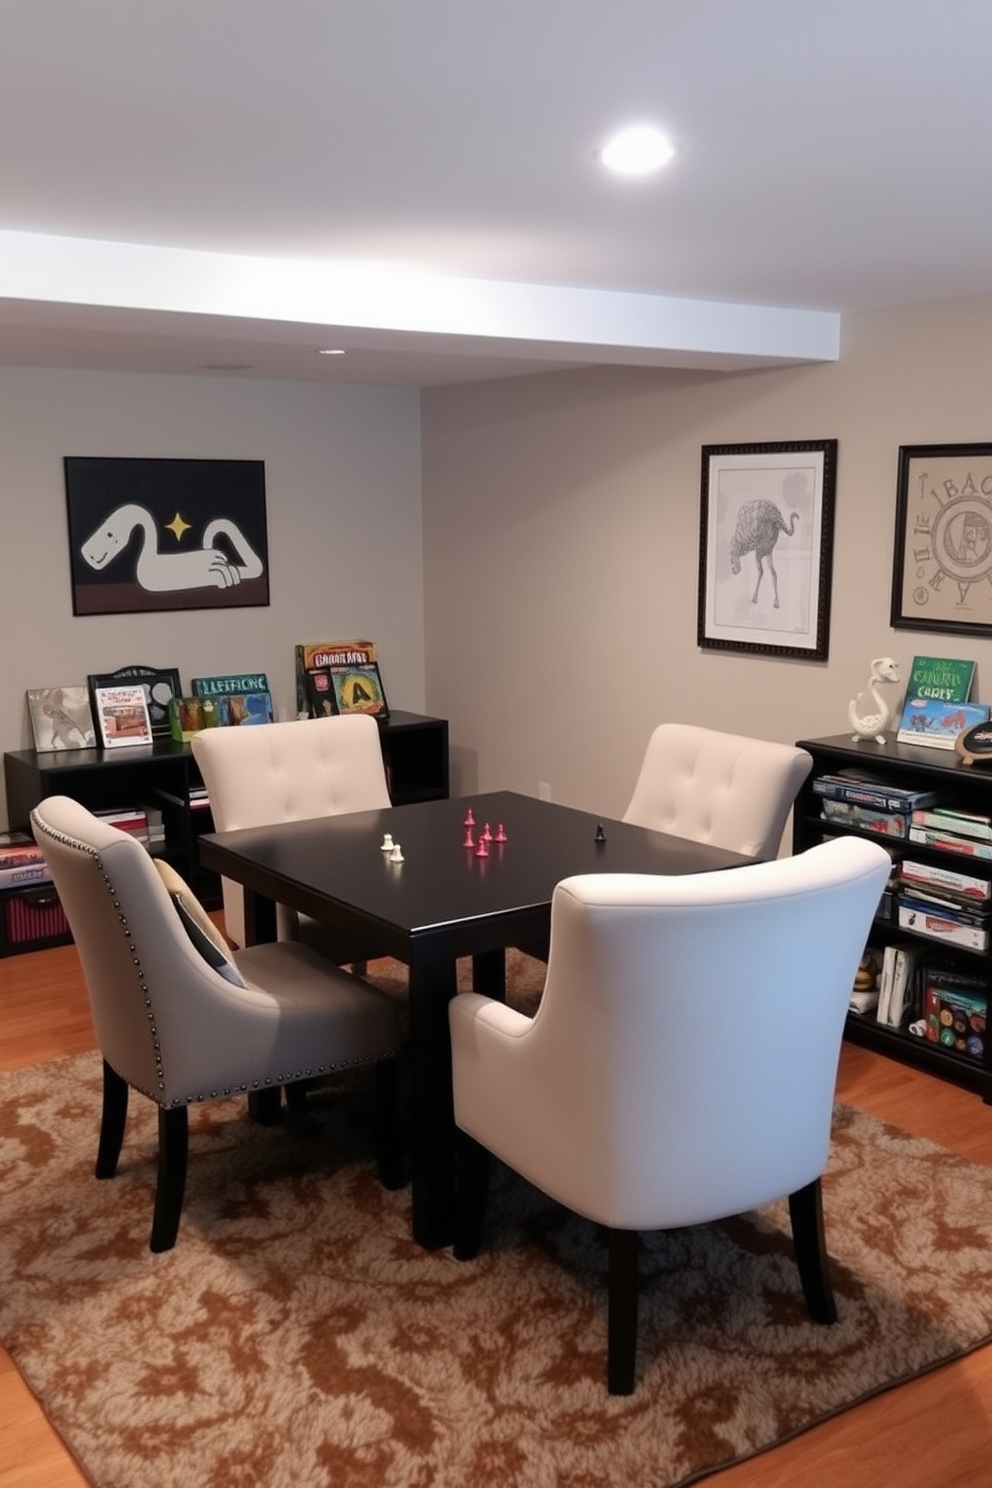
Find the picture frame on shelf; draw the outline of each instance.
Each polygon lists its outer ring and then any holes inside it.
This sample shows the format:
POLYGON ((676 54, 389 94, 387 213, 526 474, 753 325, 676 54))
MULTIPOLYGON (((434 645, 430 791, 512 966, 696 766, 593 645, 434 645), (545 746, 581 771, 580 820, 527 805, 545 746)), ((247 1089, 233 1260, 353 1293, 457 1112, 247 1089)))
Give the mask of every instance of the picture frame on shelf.
POLYGON ((95 692, 97 688, 114 687, 138 682, 144 688, 153 738, 169 737, 171 728, 169 706, 171 699, 183 695, 179 669, 175 668, 159 668, 138 664, 121 667, 111 673, 91 674, 86 678, 91 700, 95 712, 95 692))
POLYGON ((901 445, 898 462, 890 624, 896 628, 955 634, 987 634, 992 621, 992 475, 992 443, 901 445))
POLYGON ((73 615, 268 606, 269 590, 264 461, 255 460, 110 458, 64 456, 73 615))
POLYGON ((828 659, 832 564, 838 443, 836 439, 702 446, 697 644, 702 648, 821 661, 828 659))
POLYGON ((94 747, 97 741, 89 690, 84 684, 59 687, 47 687, 27 690, 27 700, 36 752, 43 752, 94 747))

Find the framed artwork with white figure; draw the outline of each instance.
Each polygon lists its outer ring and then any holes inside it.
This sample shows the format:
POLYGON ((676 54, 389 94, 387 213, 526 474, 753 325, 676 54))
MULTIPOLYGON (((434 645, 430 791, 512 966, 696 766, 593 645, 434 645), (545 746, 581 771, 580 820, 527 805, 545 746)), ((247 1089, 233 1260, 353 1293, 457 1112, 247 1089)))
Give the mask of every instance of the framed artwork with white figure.
POLYGON ((264 461, 226 460, 64 457, 73 611, 77 615, 258 606, 269 605, 269 590, 264 461))

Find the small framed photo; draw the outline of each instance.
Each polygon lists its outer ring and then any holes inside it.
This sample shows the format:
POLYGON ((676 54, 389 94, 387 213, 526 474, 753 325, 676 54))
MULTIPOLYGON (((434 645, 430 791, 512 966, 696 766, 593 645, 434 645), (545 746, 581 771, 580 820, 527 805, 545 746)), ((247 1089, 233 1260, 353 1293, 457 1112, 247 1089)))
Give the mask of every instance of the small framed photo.
POLYGON ((139 684, 103 687, 99 686, 94 689, 94 712, 102 744, 107 749, 145 745, 152 743, 151 725, 144 688, 139 684))
POLYGON ((892 627, 955 634, 988 634, 992 615, 992 443, 901 446, 899 451, 891 614, 892 627))
POLYGON ((338 714, 357 713, 366 713, 376 717, 381 722, 388 722, 389 710, 377 662, 331 667, 326 669, 330 679, 333 711, 338 714))
POLYGON ((703 447, 697 640, 699 647, 825 661, 828 655, 837 439, 703 447))
POLYGON ((96 740, 89 690, 81 685, 30 689, 26 692, 36 751, 41 752, 94 747, 96 740))
POLYGON ((144 688, 153 737, 169 737, 171 731, 169 705, 171 699, 183 695, 179 670, 175 668, 156 668, 144 665, 130 665, 106 674, 90 674, 87 680, 95 712, 95 690, 99 687, 115 687, 127 684, 138 683, 144 688))

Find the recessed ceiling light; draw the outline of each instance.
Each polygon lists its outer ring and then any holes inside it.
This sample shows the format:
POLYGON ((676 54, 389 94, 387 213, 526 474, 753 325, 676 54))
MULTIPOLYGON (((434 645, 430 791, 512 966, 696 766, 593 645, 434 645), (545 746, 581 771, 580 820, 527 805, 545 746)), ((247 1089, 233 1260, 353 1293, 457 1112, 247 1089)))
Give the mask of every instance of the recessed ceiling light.
POLYGON ((661 168, 671 160, 675 152, 671 143, 658 129, 648 126, 636 126, 622 130, 610 140, 600 153, 600 159, 607 168, 619 173, 633 175, 646 174, 661 168))
POLYGON ((342 348, 322 348, 318 350, 318 354, 322 356, 341 356, 345 355, 345 350, 342 348))

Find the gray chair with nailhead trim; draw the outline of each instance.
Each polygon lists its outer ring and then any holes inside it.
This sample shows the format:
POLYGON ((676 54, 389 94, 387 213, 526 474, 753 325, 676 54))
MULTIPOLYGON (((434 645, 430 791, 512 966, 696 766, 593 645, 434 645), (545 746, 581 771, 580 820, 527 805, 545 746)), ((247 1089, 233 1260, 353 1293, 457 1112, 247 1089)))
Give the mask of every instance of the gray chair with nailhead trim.
POLYGON ((161 873, 143 845, 66 796, 44 799, 31 814, 34 834, 45 855, 80 956, 104 1069, 103 1109, 96 1168, 98 1179, 114 1176, 123 1141, 129 1091, 133 1087, 158 1105, 158 1173, 150 1249, 162 1252, 175 1244, 185 1190, 189 1104, 206 1099, 259 1092, 351 1066, 374 1065, 377 1078, 376 1151, 382 1183, 395 1188, 403 1181, 395 1061, 399 1038, 396 1007, 390 998, 298 942, 278 942, 232 952, 178 876, 161 873))

